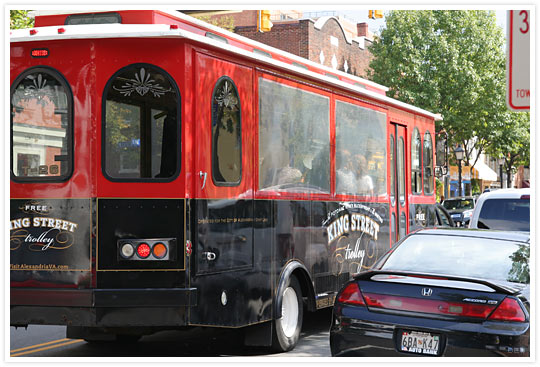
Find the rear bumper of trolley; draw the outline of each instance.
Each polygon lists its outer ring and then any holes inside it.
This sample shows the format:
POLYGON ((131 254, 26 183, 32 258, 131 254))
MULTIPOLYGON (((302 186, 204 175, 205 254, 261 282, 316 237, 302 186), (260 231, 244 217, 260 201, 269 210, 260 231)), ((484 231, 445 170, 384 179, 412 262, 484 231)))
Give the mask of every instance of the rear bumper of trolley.
POLYGON ((196 288, 122 289, 46 289, 12 288, 10 295, 10 325, 25 327, 30 324, 80 326, 98 326, 109 327, 130 325, 131 326, 182 326, 187 325, 188 308, 196 306, 197 292, 196 288))

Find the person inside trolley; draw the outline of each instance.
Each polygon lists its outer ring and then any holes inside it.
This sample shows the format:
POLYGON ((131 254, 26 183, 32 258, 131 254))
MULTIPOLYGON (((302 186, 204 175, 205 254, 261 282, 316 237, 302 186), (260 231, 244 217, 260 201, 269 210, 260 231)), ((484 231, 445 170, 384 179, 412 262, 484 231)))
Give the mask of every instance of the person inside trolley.
POLYGON ((357 154, 353 157, 354 165, 354 170, 357 178, 356 183, 357 181, 357 193, 372 196, 374 188, 372 177, 367 174, 367 161, 365 157, 361 154, 357 154))
POLYGON ((341 168, 336 169, 336 192, 344 194, 352 194, 356 193, 357 187, 356 180, 356 176, 354 170, 354 166, 351 153, 347 150, 342 150, 338 153, 337 160, 337 166, 341 168))

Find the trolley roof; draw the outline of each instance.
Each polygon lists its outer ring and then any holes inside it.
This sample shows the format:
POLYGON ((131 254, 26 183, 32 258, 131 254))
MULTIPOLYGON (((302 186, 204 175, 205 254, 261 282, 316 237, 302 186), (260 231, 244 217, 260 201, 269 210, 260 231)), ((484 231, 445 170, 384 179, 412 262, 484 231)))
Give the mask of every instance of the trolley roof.
POLYGON ((39 11, 33 12, 36 18, 36 28, 15 30, 10 31, 10 42, 23 42, 74 39, 129 38, 183 38, 235 53, 254 60, 261 64, 265 64, 308 76, 355 92, 368 98, 429 117, 435 120, 442 120, 441 115, 432 113, 428 111, 386 96, 388 88, 374 82, 342 72, 236 34, 204 22, 177 11, 163 10, 131 10, 109 11, 39 11), (66 15, 81 14, 116 13, 121 15, 122 23, 71 25, 65 25, 66 15), (40 23, 47 25, 39 27, 40 23))

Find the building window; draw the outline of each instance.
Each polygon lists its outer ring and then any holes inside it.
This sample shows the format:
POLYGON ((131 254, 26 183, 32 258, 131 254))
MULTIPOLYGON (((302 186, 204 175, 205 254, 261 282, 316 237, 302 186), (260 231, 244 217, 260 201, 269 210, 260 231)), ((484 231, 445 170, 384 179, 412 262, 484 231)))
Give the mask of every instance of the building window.
POLYGON ((239 185, 242 175, 242 152, 241 129, 241 115, 240 102, 236 88, 232 80, 228 77, 222 77, 217 81, 212 98, 212 174, 213 180, 216 185, 239 185))
POLYGON ((65 181, 71 176, 73 169, 73 151, 72 147, 73 135, 73 110, 72 93, 65 79, 55 70, 45 67, 38 67, 27 70, 16 79, 11 90, 11 169, 13 179, 19 181, 65 181))
POLYGON ((417 194, 422 192, 422 168, 421 164, 422 144, 421 137, 418 129, 416 127, 413 132, 411 146, 411 180, 412 192, 417 194))
POLYGON ((330 111, 329 98, 324 96, 279 83, 259 78, 259 189, 305 193, 330 193, 330 126, 329 121, 330 111))
POLYGON ((103 116, 103 168, 105 176, 112 180, 126 180, 130 181, 159 180, 169 181, 178 175, 180 139, 178 118, 180 97, 174 81, 163 69, 147 64, 133 64, 118 71, 109 81, 104 91, 103 116))
POLYGON ((424 153, 423 160, 424 182, 424 194, 432 194, 434 186, 433 171, 433 145, 430 133, 427 130, 424 136, 424 153))

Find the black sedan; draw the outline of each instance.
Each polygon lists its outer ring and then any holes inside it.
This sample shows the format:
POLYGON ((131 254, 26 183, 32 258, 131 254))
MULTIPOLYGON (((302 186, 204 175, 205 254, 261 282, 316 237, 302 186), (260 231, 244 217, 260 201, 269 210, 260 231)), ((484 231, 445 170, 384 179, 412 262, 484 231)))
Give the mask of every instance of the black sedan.
POLYGON ((529 280, 529 235, 525 233, 473 230, 466 229, 427 229, 412 233, 399 242, 368 271, 357 274, 338 293, 334 307, 330 336, 331 352, 333 356, 505 356, 515 356, 526 357, 530 355, 529 280))

